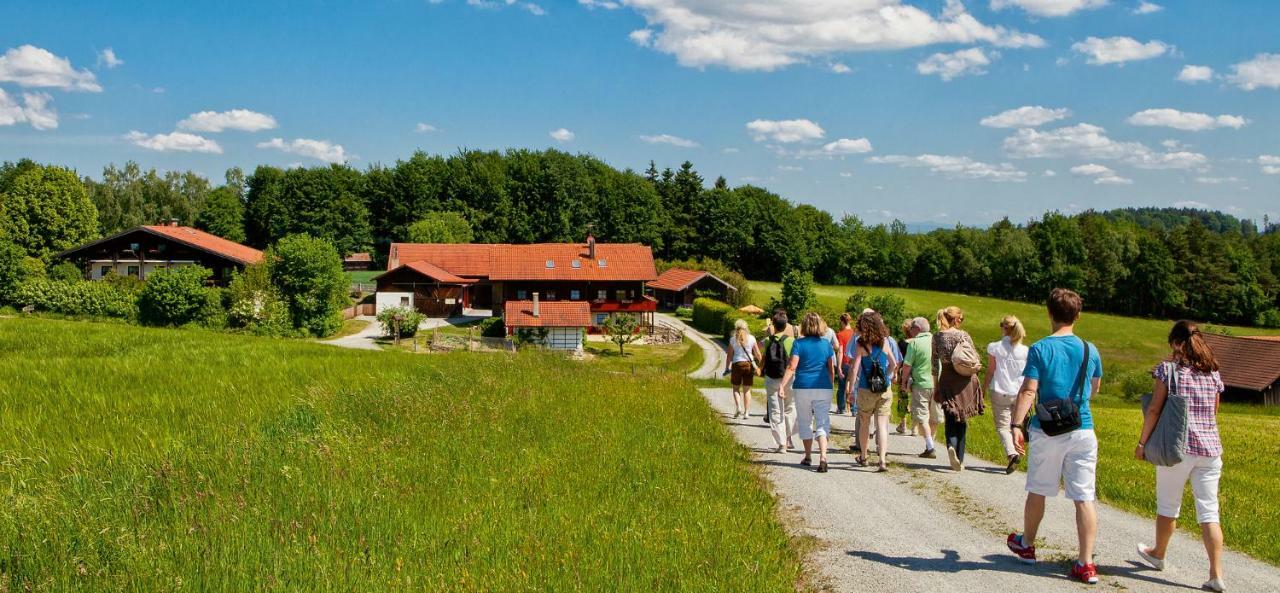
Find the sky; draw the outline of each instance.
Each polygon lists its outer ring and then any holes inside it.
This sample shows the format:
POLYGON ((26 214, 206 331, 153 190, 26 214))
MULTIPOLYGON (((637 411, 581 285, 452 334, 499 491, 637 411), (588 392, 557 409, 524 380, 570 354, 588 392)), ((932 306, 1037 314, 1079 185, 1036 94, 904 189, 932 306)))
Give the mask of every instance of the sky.
POLYGON ((136 161, 145 168, 195 171, 219 182, 228 167, 392 164, 417 150, 448 155, 461 149, 552 148, 598 156, 617 168, 675 167, 690 159, 705 178, 766 187, 793 201, 878 222, 987 224, 1005 216, 1022 222, 1051 209, 1066 212, 1127 206, 1209 207, 1247 218, 1280 220, 1280 18, 1280 3, 1269 0, 411 0, 222 2, 6 0, 0 20, 0 160, 32 159, 65 165, 96 178, 106 164, 136 161))

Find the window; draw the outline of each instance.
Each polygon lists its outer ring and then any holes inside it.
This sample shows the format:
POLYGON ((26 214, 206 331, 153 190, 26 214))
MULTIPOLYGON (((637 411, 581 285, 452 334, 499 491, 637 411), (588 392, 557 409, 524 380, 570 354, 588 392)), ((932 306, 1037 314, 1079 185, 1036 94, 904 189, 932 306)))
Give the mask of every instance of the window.
POLYGON ((602 301, 607 300, 607 290, 606 290, 600 289, 602 290, 598 290, 597 297, 598 300, 602 301))
POLYGON ((622 301, 627 300, 627 295, 625 290, 616 290, 616 296, 617 300, 622 301))
POLYGON ((400 306, 406 308, 410 306, 410 297, 406 296, 400 296, 400 306))
POLYGON ((517 300, 527 300, 528 296, 527 290, 516 290, 516 296, 517 300))
POLYGON ((131 265, 127 267, 127 276, 138 277, 139 275, 139 267, 135 265, 131 265))
POLYGON ((111 266, 101 266, 99 272, 99 277, 106 277, 111 271, 111 266))
POLYGON ((609 315, 605 313, 597 313, 595 317, 595 326, 602 326, 609 315))
POLYGON ((550 291, 547 291, 547 300, 551 301, 552 300, 556 300, 557 296, 556 291, 552 290, 548 290, 550 291))
POLYGON ((581 261, 576 259, 574 260, 573 260, 571 264, 574 269, 580 269, 581 267, 581 261))
POLYGON ((553 260, 546 260, 545 268, 549 269, 553 269, 555 268, 555 264, 553 260))
POLYGON ((571 290, 570 293, 570 300, 579 300, 581 299, 581 295, 579 290, 571 290))
POLYGON ((597 261, 598 267, 602 268, 607 267, 607 263, 605 259, 598 259, 597 261))
POLYGON ((134 252, 138 252, 140 248, 140 244, 138 243, 130 243, 130 245, 129 249, 134 252))

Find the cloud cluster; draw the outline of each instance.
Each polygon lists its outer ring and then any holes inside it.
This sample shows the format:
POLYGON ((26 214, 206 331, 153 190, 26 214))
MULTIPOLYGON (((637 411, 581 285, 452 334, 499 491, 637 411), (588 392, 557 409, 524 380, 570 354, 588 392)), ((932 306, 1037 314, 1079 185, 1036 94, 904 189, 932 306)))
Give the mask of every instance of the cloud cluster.
POLYGON ((1164 10, 1164 6, 1153 3, 1146 0, 1142 0, 1137 7, 1132 10, 1133 14, 1141 15, 1157 13, 1164 10))
POLYGON ((928 168, 931 172, 944 175, 949 178, 959 179, 986 180, 996 182, 1024 182, 1027 178, 1027 173, 1018 169, 1009 163, 992 164, 973 160, 969 157, 944 155, 923 154, 918 156, 890 155, 869 158, 867 162, 879 164, 891 164, 903 167, 928 168))
POLYGON ((1166 127, 1186 131, 1203 131, 1227 127, 1239 130, 1249 122, 1244 117, 1232 115, 1224 115, 1212 116, 1204 113, 1186 112, 1168 108, 1149 109, 1135 113, 1125 120, 1131 125, 1153 127, 1166 127))
POLYGON ((99 52, 98 63, 109 69, 115 68, 124 64, 125 62, 117 56, 113 49, 108 47, 99 52))
POLYGON ((1209 160, 1205 155, 1184 150, 1157 151, 1139 142, 1118 141, 1107 136, 1104 128, 1090 124, 1081 124, 1044 131, 1028 128, 1020 129, 1004 140, 1003 147, 1007 155, 1014 158, 1078 158, 1084 160, 1112 160, 1145 169, 1203 169, 1209 160))
POLYGON ((1245 90, 1250 91, 1262 88, 1280 89, 1280 54, 1260 53, 1251 60, 1232 65, 1232 74, 1227 76, 1227 80, 1245 90))
POLYGON ((1269 175, 1280 175, 1280 156, 1274 155, 1262 155, 1258 157, 1258 162, 1261 167, 1261 173, 1269 175))
POLYGON ((439 131, 437 127, 433 125, 424 122, 420 122, 415 125, 414 131, 418 133, 429 133, 439 131))
POLYGON ((552 139, 562 144, 570 142, 576 138, 576 134, 573 132, 565 128, 560 128, 549 132, 549 135, 552 139))
POLYGON ((345 152, 343 146, 328 141, 303 138, 297 138, 287 142, 281 138, 274 138, 268 141, 256 144, 257 148, 278 150, 285 153, 307 157, 328 163, 345 163, 350 157, 345 152))
POLYGON ((1073 44, 1072 49, 1078 53, 1088 56, 1087 62, 1096 65, 1121 64, 1131 61, 1137 61, 1155 58, 1170 52, 1173 48, 1169 45, 1157 40, 1142 43, 1130 37, 1118 36, 1105 38, 1091 37, 1084 41, 1073 44))
POLYGON ((854 51, 902 49, 940 44, 987 44, 1003 47, 1044 47, 1042 37, 984 24, 967 12, 960 0, 948 0, 938 16, 897 0, 752 0, 622 0, 624 4, 637 10, 647 20, 647 27, 631 33, 631 39, 639 45, 675 56, 680 64, 692 67, 721 66, 736 70, 773 70, 819 57, 854 51))
POLYGON ((1068 108, 1048 108, 1041 106, 1024 106, 1002 112, 998 114, 984 118, 980 121, 980 125, 993 128, 1032 128, 1056 121, 1071 117, 1072 113, 1068 108))
POLYGON ((990 65, 992 57, 999 57, 999 52, 993 52, 990 58, 982 48, 975 47, 948 53, 934 53, 923 61, 917 64, 917 71, 924 75, 937 75, 944 81, 949 81, 962 76, 986 74, 986 66, 990 65))
MULTIPOLYGON (((466 4, 478 8, 491 9, 514 6, 525 10, 536 16, 542 16, 546 14, 545 10, 541 5, 531 2, 522 2, 518 0, 466 0, 466 4)), ((433 0, 433 3, 438 3, 433 0)))
POLYGON ((30 45, 24 45, 7 50, 0 58, 0 82, 10 82, 26 88, 55 88, 66 91, 101 92, 102 88, 93 73, 84 69, 76 70, 67 58, 59 57, 44 49, 30 45))
POLYGON ((991 0, 990 5, 993 10, 1001 10, 1008 7, 1014 7, 1019 8, 1032 15, 1042 17, 1059 17, 1068 16, 1079 11, 1099 8, 1108 4, 1108 0, 991 0))
POLYGON ((151 135, 135 130, 123 136, 125 140, 139 147, 158 152, 190 152, 219 154, 223 152, 221 146, 215 141, 198 135, 181 132, 175 132, 167 134, 155 134, 151 135))
POLYGON ((700 146, 698 142, 688 139, 668 134, 659 134, 655 135, 641 135, 640 139, 645 142, 651 144, 666 144, 683 148, 695 148, 700 146))
POLYGON ((1069 171, 1074 175, 1093 178, 1093 184, 1104 185, 1128 185, 1134 182, 1130 179, 1119 176, 1114 170, 1102 165, 1090 163, 1089 164, 1072 167, 1069 171))
POLYGON ((245 109, 233 109, 228 111, 219 112, 211 111, 203 111, 192 114, 178 123, 177 128, 193 131, 218 133, 227 130, 234 130, 252 132, 277 128, 276 119, 270 115, 245 109))
POLYGON ((1214 75, 1213 69, 1207 66, 1193 65, 1185 65, 1179 73, 1177 77, 1178 81, 1190 84, 1194 84, 1202 82, 1208 82, 1212 80, 1214 75))
POLYGON ((825 137, 825 130, 816 123, 808 119, 774 120, 757 119, 746 124, 746 128, 754 140, 758 142, 768 141, 785 144, 813 141, 825 137))
POLYGON ((24 123, 31 125, 35 130, 49 130, 58 128, 58 116, 56 111, 51 107, 52 97, 46 93, 23 93, 21 105, 7 94, 4 90, 0 88, 0 126, 7 126, 24 123))

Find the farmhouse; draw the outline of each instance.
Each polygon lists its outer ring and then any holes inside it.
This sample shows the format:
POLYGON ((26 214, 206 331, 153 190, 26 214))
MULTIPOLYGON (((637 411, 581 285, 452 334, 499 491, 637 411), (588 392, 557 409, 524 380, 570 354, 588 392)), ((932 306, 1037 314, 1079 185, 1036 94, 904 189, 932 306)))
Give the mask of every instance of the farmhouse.
POLYGON ((591 324, 592 318, 589 303, 584 301, 565 301, 541 302, 538 293, 534 293, 532 300, 509 300, 504 303, 504 321, 509 335, 515 335, 523 330, 545 331, 547 335, 541 340, 547 348, 555 350, 578 351, 582 349, 583 336, 591 324))
POLYGON ((372 269, 372 259, 369 253, 363 252, 351 254, 345 257, 343 263, 344 271, 366 271, 372 269))
POLYGON ((696 297, 706 295, 724 302, 731 302, 730 295, 738 290, 735 287, 709 272, 673 268, 664 272, 655 280, 647 285, 662 308, 672 309, 684 306, 690 306, 696 297))
POLYGON ((1202 335, 1212 349, 1219 364, 1221 377, 1227 388, 1225 395, 1235 399, 1263 403, 1267 405, 1280 405, 1280 337, 1237 337, 1206 333, 1202 335))
POLYGON ((406 305, 431 316, 449 316, 468 310, 489 310, 505 314, 504 304, 510 301, 531 301, 533 293, 538 293, 543 306, 562 301, 586 303, 590 314, 588 327, 596 328, 611 314, 634 314, 646 326, 652 326, 657 303, 644 295, 644 284, 657 278, 651 249, 645 245, 598 243, 590 236, 586 243, 516 244, 392 244, 388 256, 387 271, 374 279, 377 284, 376 302, 379 311, 390 306, 406 305))
POLYGON ((262 260, 263 252, 192 227, 181 226, 174 220, 167 224, 141 226, 121 232, 57 254, 56 258, 74 262, 84 271, 86 277, 97 281, 112 273, 144 279, 154 270, 189 265, 201 265, 213 271, 213 284, 224 285, 230 281, 232 273, 262 260))

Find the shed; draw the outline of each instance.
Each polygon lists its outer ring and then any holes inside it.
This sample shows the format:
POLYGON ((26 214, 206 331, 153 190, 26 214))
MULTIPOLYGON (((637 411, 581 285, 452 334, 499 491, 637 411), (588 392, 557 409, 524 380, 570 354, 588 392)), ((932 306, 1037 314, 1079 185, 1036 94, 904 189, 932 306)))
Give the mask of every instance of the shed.
POLYGON ((591 323, 591 311, 589 303, 582 301, 563 301, 541 302, 535 292, 533 300, 524 301, 512 300, 506 301, 504 308, 504 320, 508 335, 514 335, 517 330, 542 328, 547 330, 546 346, 553 350, 578 351, 582 349, 583 334, 591 323))
POLYGON ((1280 405, 1280 338, 1259 336, 1251 337, 1238 337, 1206 333, 1202 335, 1212 349, 1219 365, 1222 379, 1227 388, 1226 396, 1237 399, 1273 405, 1280 405))
POLYGON ((373 268, 373 262, 370 254, 365 252, 351 254, 345 257, 343 263, 344 271, 367 271, 373 268))
POLYGON ((670 309, 691 305, 694 299, 700 296, 711 296, 721 301, 730 302, 732 294, 737 292, 736 288, 710 272, 672 268, 664 272, 655 280, 647 284, 660 306, 670 309))

